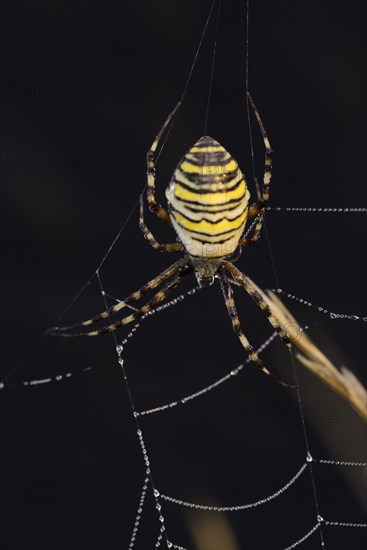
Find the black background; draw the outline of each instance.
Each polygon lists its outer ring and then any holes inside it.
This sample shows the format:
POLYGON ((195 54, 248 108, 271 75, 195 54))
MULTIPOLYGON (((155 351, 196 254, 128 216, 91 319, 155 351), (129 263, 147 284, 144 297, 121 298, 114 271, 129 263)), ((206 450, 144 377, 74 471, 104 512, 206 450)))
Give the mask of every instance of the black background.
MULTIPOLYGON (((1 196, 3 229, 1 233, 2 371, 5 376, 57 317, 95 270, 145 185, 145 154, 159 127, 182 93, 210 6, 208 2, 187 1, 3 2, 1 8, 2 67, 1 72, 1 196)), ((115 550, 128 547, 145 472, 126 391, 111 337, 85 341, 44 340, 10 378, 1 394, 1 548, 5 550, 115 550), (19 382, 73 372, 71 379, 23 390, 19 382), (84 367, 106 363, 84 374, 77 374, 84 367)), ((274 152, 271 206, 365 207, 365 5, 359 1, 257 1, 250 8, 250 88, 269 133, 274 152)), ((156 486, 164 493, 186 500, 227 505, 256 501, 283 486, 305 461, 305 446, 295 397, 250 366, 231 381, 190 404, 141 419, 156 486)), ((217 285, 146 321, 123 353, 137 411, 184 397, 230 372, 245 356, 231 329, 217 285)), ((365 215, 271 212, 266 220, 280 287, 331 311, 361 314, 366 312, 365 215)), ((177 544, 202 550, 226 550, 231 548, 282 549, 303 536, 316 522, 310 475, 307 471, 288 492, 265 506, 226 516, 238 547, 195 543, 196 518, 174 505, 164 505, 168 537, 177 544)), ((231 152, 251 180, 251 162, 245 101, 245 6, 237 0, 223 3, 207 131, 231 152)), ((299 373, 312 455, 343 460, 365 459, 365 429, 362 420, 343 402, 299 365, 299 373)), ((160 198, 180 157, 203 132, 216 21, 214 10, 188 92, 158 164, 158 189, 160 198)), ((175 257, 154 252, 139 234, 136 209, 99 274, 106 292, 121 299, 167 267, 175 257)), ((352 369, 365 383, 365 335, 362 322, 332 321, 315 310, 288 300, 288 306, 331 360, 352 369)), ((366 474, 362 469, 314 465, 321 515, 331 521, 362 521, 366 474)), ((237 264, 263 288, 276 287, 265 235, 237 264)), ((243 325, 253 345, 260 345, 271 333, 266 320, 244 293, 235 291, 243 325)), ((104 308, 95 277, 62 320, 66 323, 86 318, 104 308)), ((329 527, 323 532, 327 550, 364 549, 365 530, 329 527)), ((160 526, 149 489, 135 548, 152 549, 160 526)), ((263 354, 265 364, 288 380, 293 380, 287 353, 278 341, 263 354)), ((263 148, 257 127, 253 122, 256 172, 262 174, 263 148)), ((161 241, 172 242, 172 232, 149 214, 149 223, 161 241)), ((321 548, 317 532, 300 548, 321 548)), ((186 290, 196 283, 193 278, 182 287, 186 290)))

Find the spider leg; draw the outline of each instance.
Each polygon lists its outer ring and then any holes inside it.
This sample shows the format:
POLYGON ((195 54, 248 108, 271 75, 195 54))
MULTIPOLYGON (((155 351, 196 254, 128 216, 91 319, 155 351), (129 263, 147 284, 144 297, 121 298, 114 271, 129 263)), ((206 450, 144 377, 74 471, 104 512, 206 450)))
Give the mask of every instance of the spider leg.
POLYGON ((120 302, 101 313, 83 322, 67 326, 50 328, 47 334, 55 335, 59 335, 60 332, 69 332, 75 329, 91 325, 109 317, 138 300, 144 295, 160 286, 165 281, 174 275, 187 260, 185 257, 179 260, 165 270, 159 275, 147 283, 138 290, 120 302))
POLYGON ((246 337, 242 330, 237 311, 233 297, 233 290, 224 271, 220 272, 220 282, 225 301, 226 307, 231 320, 233 329, 240 341, 242 345, 247 351, 251 359, 259 369, 280 385, 287 388, 291 388, 293 387, 282 380, 268 370, 246 337))
POLYGON ((166 282, 166 283, 154 296, 154 297, 143 306, 135 312, 120 320, 110 325, 99 330, 83 333, 78 333, 64 332, 62 329, 58 331, 49 333, 53 336, 70 337, 72 338, 77 337, 92 337, 107 334, 114 332, 121 327, 133 322, 139 319, 150 312, 154 310, 157 305, 165 300, 168 295, 177 287, 185 276, 192 272, 193 268, 192 264, 187 264, 185 268, 178 271, 174 278, 166 282))
POLYGON ((176 113, 182 102, 179 102, 174 109, 168 116, 153 142, 147 154, 147 198, 150 209, 156 213, 159 217, 171 225, 171 221, 169 216, 165 209, 160 205, 156 199, 155 192, 155 153, 163 134, 176 113))
POLYGON ((248 92, 248 97, 258 123, 262 136, 265 148, 265 164, 263 180, 263 184, 261 192, 261 198, 264 205, 269 199, 269 190, 271 177, 272 161, 272 153, 273 153, 266 131, 260 116, 250 94, 248 92))
POLYGON ((244 237, 241 239, 239 243, 241 247, 245 247, 255 243, 258 241, 261 235, 261 231, 264 220, 265 214, 265 209, 263 209, 260 213, 257 221, 255 227, 255 229, 251 237, 248 238, 244 237))
POLYGON ((253 281, 239 270, 230 262, 223 261, 224 267, 229 271, 231 275, 247 292, 267 317, 272 326, 287 347, 291 350, 293 349, 291 342, 286 332, 279 324, 273 315, 270 308, 264 299, 258 291, 253 281))
POLYGON ((250 94, 248 92, 248 98, 258 123, 262 135, 265 148, 265 165, 262 188, 260 191, 257 181, 255 182, 259 201, 250 207, 248 215, 248 220, 250 220, 261 212, 257 223, 255 229, 253 236, 248 239, 244 238, 240 240, 240 245, 244 247, 254 243, 259 239, 261 229, 263 224, 265 212, 265 206, 269 198, 269 193, 271 176, 272 162, 272 149, 265 129, 260 116, 250 94))
POLYGON ((143 195, 140 195, 140 207, 139 226, 145 237, 149 242, 154 249, 157 250, 166 252, 179 251, 183 250, 183 246, 182 243, 176 242, 178 243, 161 244, 157 241, 145 223, 144 218, 144 212, 143 195))

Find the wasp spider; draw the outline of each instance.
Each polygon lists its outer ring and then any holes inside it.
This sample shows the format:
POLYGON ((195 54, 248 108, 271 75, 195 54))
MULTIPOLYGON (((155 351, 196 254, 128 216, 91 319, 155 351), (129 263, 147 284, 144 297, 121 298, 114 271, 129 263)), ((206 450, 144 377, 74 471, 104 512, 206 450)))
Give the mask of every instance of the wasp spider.
POLYGON ((263 123, 250 95, 249 100, 261 131, 265 147, 265 169, 261 191, 257 185, 257 202, 249 206, 250 195, 245 178, 237 163, 223 146, 209 136, 203 136, 197 141, 180 161, 166 190, 168 212, 157 202, 155 186, 155 153, 163 135, 174 116, 180 104, 168 116, 147 154, 147 201, 150 209, 176 230, 177 242, 169 244, 160 244, 145 224, 143 196, 140 197, 140 228, 146 238, 154 249, 167 252, 184 251, 184 257, 122 301, 103 312, 81 323, 63 327, 53 327, 48 334, 65 337, 91 337, 110 333, 140 318, 152 310, 176 288, 184 277, 194 272, 200 286, 208 286, 219 280, 233 328, 241 343, 256 366, 282 386, 290 387, 267 369, 247 339, 241 327, 233 297, 232 283, 243 287, 263 311, 283 342, 290 348, 291 344, 288 336, 273 316, 269 308, 250 279, 236 268, 233 263, 238 259, 242 248, 258 241, 264 220, 265 208, 269 196, 272 162, 272 150, 263 123), (79 330, 88 327, 115 314, 153 290, 158 290, 147 303, 126 317, 98 330, 80 332, 79 330), (243 234, 246 222, 257 217, 253 235, 247 239, 243 234))

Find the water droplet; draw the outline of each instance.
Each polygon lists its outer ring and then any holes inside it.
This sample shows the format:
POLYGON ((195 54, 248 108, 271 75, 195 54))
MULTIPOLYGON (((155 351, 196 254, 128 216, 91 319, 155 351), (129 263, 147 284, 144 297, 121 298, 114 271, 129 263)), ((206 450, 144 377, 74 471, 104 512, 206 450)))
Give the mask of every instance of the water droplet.
POLYGON ((313 458, 311 454, 309 453, 311 452, 308 452, 306 457, 306 461, 309 463, 311 463, 313 460, 313 458))
POLYGON ((154 495, 155 497, 159 497, 160 495, 159 491, 156 489, 154 489, 154 495))

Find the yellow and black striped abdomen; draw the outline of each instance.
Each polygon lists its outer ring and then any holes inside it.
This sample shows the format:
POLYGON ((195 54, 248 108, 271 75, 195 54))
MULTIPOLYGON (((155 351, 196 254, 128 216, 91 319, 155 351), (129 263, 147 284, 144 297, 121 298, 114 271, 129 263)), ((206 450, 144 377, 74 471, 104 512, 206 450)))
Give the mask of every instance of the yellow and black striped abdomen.
POLYGON ((166 191, 172 223, 180 239, 190 255, 205 258, 215 258, 228 256, 234 252, 242 235, 246 221, 248 211, 249 193, 245 179, 237 163, 225 149, 216 141, 208 136, 204 136, 197 141, 180 162, 174 173, 170 184, 166 191))

